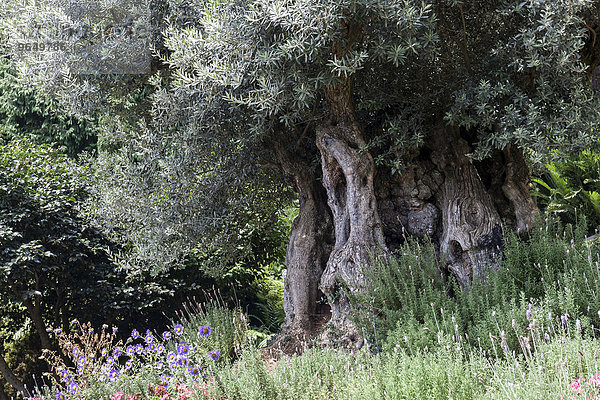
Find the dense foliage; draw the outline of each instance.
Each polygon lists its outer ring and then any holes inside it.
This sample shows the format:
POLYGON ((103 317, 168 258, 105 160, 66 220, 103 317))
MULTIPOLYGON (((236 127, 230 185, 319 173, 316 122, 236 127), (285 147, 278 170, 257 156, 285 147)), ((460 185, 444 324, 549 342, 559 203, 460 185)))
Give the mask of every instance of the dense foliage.
POLYGON ((551 163, 546 166, 547 170, 541 177, 533 179, 534 187, 534 194, 545 211, 551 214, 559 215, 565 223, 577 224, 578 217, 585 216, 589 222, 589 233, 594 234, 600 227, 600 154, 595 150, 588 149, 571 158, 551 163))
MULTIPOLYGON (((374 346, 391 350, 396 346, 429 347, 438 340, 436 332, 441 329, 451 333, 455 328, 467 334, 474 346, 476 338, 485 339, 489 332, 497 332, 497 326, 510 326, 503 339, 510 349, 519 349, 519 336, 525 333, 533 315, 540 320, 551 316, 550 320, 567 322, 579 318, 586 336, 596 334, 593 327, 600 327, 600 295, 598 291, 600 252, 596 243, 584 241, 587 229, 584 215, 576 227, 563 225, 556 218, 538 222, 538 226, 527 239, 521 239, 512 234, 508 235, 500 270, 490 275, 488 282, 477 282, 467 291, 462 291, 452 276, 444 277, 439 274, 434 250, 430 243, 420 244, 410 241, 402 250, 402 255, 388 262, 376 263, 374 268, 366 273, 372 284, 364 294, 353 297, 355 316, 364 333, 374 346), (369 310, 365 311, 364 304, 370 304, 369 310)), ((478 345, 491 350, 490 341, 478 345)))
POLYGON ((83 117, 79 118, 71 114, 61 112, 55 99, 44 95, 21 80, 15 66, 5 57, 0 57, 0 135, 6 140, 13 138, 26 138, 38 143, 53 144, 58 146, 65 153, 73 158, 83 151, 89 151, 95 148, 97 138, 96 123, 92 119, 83 117))
MULTIPOLYGON (((314 127, 332 116, 331 88, 351 87, 351 103, 365 131, 365 146, 376 160, 397 173, 430 131, 444 122, 469 129, 475 146, 473 156, 482 159, 510 144, 536 150, 530 154, 543 158, 550 149, 579 150, 595 139, 599 108, 585 70, 596 63, 586 24, 597 10, 592 0, 541 2, 424 2, 336 1, 287 3, 265 0, 252 2, 226 1, 199 2, 173 1, 151 2, 155 75, 61 75, 61 70, 73 60, 23 54, 18 65, 28 80, 62 97, 62 105, 81 113, 94 107, 115 105, 123 112, 123 99, 140 90, 148 93, 142 125, 121 124, 115 115, 104 135, 126 145, 121 154, 100 162, 100 172, 106 179, 96 203, 107 224, 125 225, 137 257, 169 262, 196 248, 222 248, 226 254, 237 254, 244 246, 246 224, 263 226, 288 199, 289 192, 278 171, 261 167, 277 164, 277 148, 308 155, 306 160, 318 169, 319 155, 313 141, 314 127)), ((7 50, 23 25, 53 26, 51 21, 72 24, 75 31, 82 22, 70 18, 70 8, 43 9, 24 15, 16 14, 9 2, 3 10, 6 16, 3 26, 7 50)), ((67 43, 77 48, 83 38, 71 37, 67 43)), ((142 15, 136 6, 132 20, 142 15)))

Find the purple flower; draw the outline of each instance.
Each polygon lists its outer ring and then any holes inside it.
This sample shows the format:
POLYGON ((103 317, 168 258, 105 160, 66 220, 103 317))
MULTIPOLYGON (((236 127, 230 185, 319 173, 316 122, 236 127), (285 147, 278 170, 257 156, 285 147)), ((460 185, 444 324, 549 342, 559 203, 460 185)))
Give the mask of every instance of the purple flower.
POLYGON ((220 356, 220 354, 219 350, 214 350, 209 352, 209 356, 214 360, 218 360, 220 356))
POLYGON ((188 363, 188 359, 184 357, 181 357, 177 362, 178 366, 182 367, 186 367, 188 363))
POLYGON ((71 380, 70 374, 68 370, 64 369, 62 370, 61 371, 61 378, 66 382, 70 382, 71 380))
POLYGON ((73 349, 72 353, 74 357, 78 357, 79 355, 80 350, 79 349, 76 345, 73 349))
POLYGON ((78 364, 80 365, 84 365, 86 361, 85 357, 84 355, 80 355, 78 359, 78 364))
POLYGON ((172 376, 164 374, 162 374, 161 377, 161 386, 168 387, 170 380, 171 382, 172 376))
POLYGON ((156 351, 159 353, 163 353, 165 350, 164 346, 163 344, 159 344, 157 347, 156 351))
POLYGON ((183 326, 180 324, 178 324, 174 326, 174 333, 179 336, 180 335, 183 333, 183 326))
POLYGON ((78 395, 80 393, 80 389, 78 384, 74 382, 70 382, 72 383, 69 386, 69 391, 74 394, 78 395))
POLYGON ((152 343, 148 345, 146 349, 150 352, 155 352, 157 348, 157 345, 154 343, 152 343))
POLYGON ((139 332, 135 329, 133 329, 131 335, 133 339, 136 339, 140 337, 140 336, 139 332))
POLYGON ((130 359, 126 361, 125 364, 125 369, 130 369, 132 365, 132 360, 130 359))
POLYGON ((142 354, 144 349, 142 345, 141 344, 137 344, 135 347, 135 350, 137 354, 142 354))
POLYGON ((167 331, 165 331, 164 333, 163 331, 162 337, 167 341, 169 341, 172 337, 172 336, 171 332, 167 331))
POLYGON ((188 371, 191 375, 196 376, 200 373, 201 369, 196 365, 194 366, 192 366, 188 367, 188 371))
POLYGON ((56 398, 58 400, 66 400, 66 396, 61 392, 58 392, 56 398))
POLYGON ((211 333, 211 328, 207 325, 203 326, 201 326, 199 330, 199 335, 203 336, 204 337, 208 337, 211 333))
POLYGON ((171 362, 174 362, 176 359, 176 354, 172 351, 167 354, 167 360, 171 362))
POLYGON ((177 349, 178 354, 184 356, 188 354, 189 352, 189 345, 185 342, 183 341, 179 343, 177 349))
POLYGON ((113 356, 116 358, 120 357, 122 353, 120 349, 118 347, 113 350, 113 356))
POLYGON ((119 371, 118 370, 113 368, 109 371, 109 375, 108 375, 110 380, 113 381, 117 379, 119 375, 119 371))
POLYGON ((159 361, 156 365, 156 369, 162 369, 164 365, 165 364, 161 361, 159 361))
POLYGON ((126 354, 130 356, 134 354, 135 350, 133 346, 129 345, 130 346, 127 346, 126 350, 126 354))
POLYGON ((148 345, 149 344, 153 343, 154 339, 151 333, 147 333, 145 337, 145 341, 148 345))

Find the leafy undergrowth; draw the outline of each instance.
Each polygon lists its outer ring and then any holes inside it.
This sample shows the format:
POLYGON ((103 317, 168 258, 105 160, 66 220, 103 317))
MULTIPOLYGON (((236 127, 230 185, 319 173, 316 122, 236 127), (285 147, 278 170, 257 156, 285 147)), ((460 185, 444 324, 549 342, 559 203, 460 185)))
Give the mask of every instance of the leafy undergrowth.
POLYGON ((510 350, 506 344, 504 329, 474 340, 458 330, 422 332, 435 338, 432 345, 425 348, 404 343, 393 350, 374 354, 365 347, 355 355, 341 350, 310 348, 300 356, 281 360, 269 371, 255 346, 244 340, 245 322, 242 313, 214 308, 197 316, 191 316, 163 333, 133 331, 125 341, 117 339, 119 333, 105 326, 97 333, 87 324, 74 323, 78 328, 71 335, 55 332, 64 350, 64 357, 47 353, 46 358, 54 367, 55 377, 52 385, 41 388, 29 399, 58 400, 152 400, 349 399, 550 399, 579 400, 600 399, 600 366, 598 361, 599 339, 584 336, 580 321, 541 315, 535 310, 527 314, 530 322, 528 334, 521 337, 520 351, 510 350), (483 349, 484 340, 492 351, 483 349))
POLYGON ((505 248, 502 270, 492 274, 486 284, 474 284, 469 291, 449 295, 452 283, 439 280, 433 272, 435 258, 428 247, 408 249, 397 261, 375 268, 382 278, 370 277, 373 284, 382 286, 362 302, 377 306, 357 319, 367 339, 367 345, 357 352, 311 347, 300 356, 282 359, 273 366, 263 362, 243 313, 212 304, 187 308, 168 331, 135 330, 125 339, 119 339, 120 332, 105 326, 96 333, 91 326, 74 321, 72 333, 53 331, 62 349, 62 354, 45 353, 45 358, 53 369, 46 386, 38 388, 30 399, 59 400, 234 400, 437 399, 600 400, 599 330, 600 322, 600 255, 596 244, 583 240, 584 227, 573 229, 558 224, 539 229, 526 241, 510 235, 505 248))

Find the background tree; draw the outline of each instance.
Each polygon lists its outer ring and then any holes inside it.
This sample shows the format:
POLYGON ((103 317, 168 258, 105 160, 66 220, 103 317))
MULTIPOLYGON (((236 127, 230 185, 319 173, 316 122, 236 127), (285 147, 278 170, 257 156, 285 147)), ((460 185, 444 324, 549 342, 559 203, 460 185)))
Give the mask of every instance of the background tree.
MULTIPOLYGON (((328 296, 333 325, 354 336, 345 316, 349 307, 341 286, 358 291, 366 283, 362 271, 374 253, 386 254, 400 246, 406 236, 431 236, 444 260, 439 268, 465 286, 473 279, 485 279, 488 269, 497 267, 506 227, 526 235, 538 210, 529 195, 528 156, 539 159, 555 149, 578 151, 597 140, 598 102, 592 91, 591 72, 598 64, 598 45, 592 24, 599 15, 593 1, 467 2, 453 0, 424 2, 369 1, 285 2, 272 0, 184 2, 166 1, 161 55, 171 70, 168 75, 158 73, 145 83, 154 86, 152 118, 126 134, 121 158, 111 158, 112 196, 100 191, 102 210, 112 210, 109 216, 131 227, 134 248, 159 250, 147 254, 154 259, 172 260, 204 243, 235 243, 235 224, 243 224, 249 208, 267 216, 281 205, 286 182, 296 190, 300 201, 299 214, 292 226, 286 261, 285 309, 287 326, 305 333, 320 319, 319 297, 328 296)), ((58 87, 69 104, 81 108, 82 90, 100 89, 99 76, 83 75, 70 80, 50 78, 62 65, 48 58, 44 73, 23 62, 30 78, 46 87, 58 87)), ((124 76, 110 88, 132 81, 124 76)))

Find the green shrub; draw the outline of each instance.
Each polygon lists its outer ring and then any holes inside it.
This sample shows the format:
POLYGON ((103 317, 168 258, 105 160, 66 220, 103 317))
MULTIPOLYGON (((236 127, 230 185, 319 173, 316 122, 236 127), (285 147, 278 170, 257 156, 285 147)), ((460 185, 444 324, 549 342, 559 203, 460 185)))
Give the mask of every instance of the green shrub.
POLYGON ((521 239, 508 231, 500 270, 491 272, 486 283, 476 282, 466 291, 460 290, 452 276, 446 279, 440 274, 433 246, 430 242, 419 243, 413 240, 407 241, 395 257, 385 261, 377 261, 365 273, 371 284, 363 293, 350 296, 354 311, 353 318, 359 328, 376 349, 391 350, 397 346, 422 348, 434 346, 440 332, 448 337, 466 335, 471 346, 491 350, 490 335, 498 336, 504 328, 507 345, 512 349, 519 349, 519 336, 529 328, 532 313, 549 313, 557 318, 566 314, 570 325, 578 318, 589 334, 592 325, 600 326, 598 311, 600 307, 600 273, 598 266, 600 255, 597 245, 585 241, 586 221, 583 217, 576 227, 566 226, 556 220, 541 221, 528 239, 521 239))
POLYGON ((579 216, 586 216, 590 224, 590 234, 600 227, 600 153, 593 150, 584 150, 575 157, 546 165, 547 172, 540 177, 532 179, 533 185, 532 195, 536 197, 540 206, 549 213, 559 215, 563 221, 567 223, 576 224, 579 216))

